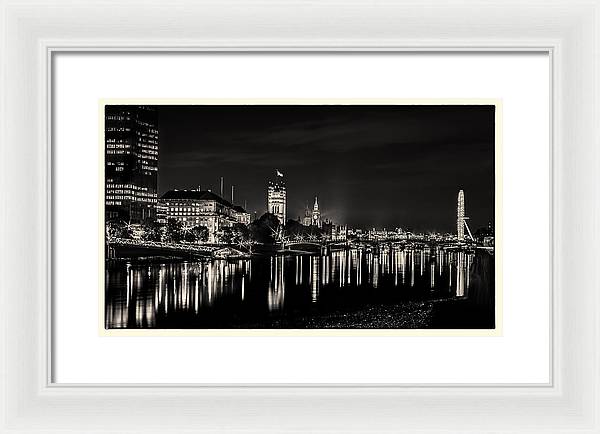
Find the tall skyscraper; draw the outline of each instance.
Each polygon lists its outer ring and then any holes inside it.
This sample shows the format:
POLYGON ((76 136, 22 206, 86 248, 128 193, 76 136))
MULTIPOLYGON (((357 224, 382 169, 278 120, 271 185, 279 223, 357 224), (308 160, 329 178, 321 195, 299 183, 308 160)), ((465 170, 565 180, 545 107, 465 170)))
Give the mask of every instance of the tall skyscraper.
POLYGON ((460 190, 458 194, 457 211, 457 236, 458 240, 464 240, 465 215, 464 194, 463 190, 460 190))
POLYGON ((269 181, 267 197, 267 205, 268 212, 277 216, 281 224, 286 224, 286 188, 283 173, 276 169, 276 176, 274 180, 269 181))
POLYGON ((107 105, 105 109, 105 214, 107 221, 111 219, 118 219, 133 223, 142 222, 147 219, 156 219, 158 171, 158 122, 156 108, 141 106, 107 105))
POLYGON ((322 227, 321 216, 318 203, 318 199, 316 195, 315 197, 315 201, 313 206, 312 217, 312 224, 320 228, 322 227))

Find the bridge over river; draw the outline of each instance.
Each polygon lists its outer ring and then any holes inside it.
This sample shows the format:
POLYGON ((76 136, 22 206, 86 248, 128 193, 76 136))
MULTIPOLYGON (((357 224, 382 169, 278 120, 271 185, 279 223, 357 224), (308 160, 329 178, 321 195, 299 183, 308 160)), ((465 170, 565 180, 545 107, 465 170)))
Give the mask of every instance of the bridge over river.
POLYGON ((109 237, 106 244, 108 258, 139 257, 157 256, 198 257, 214 258, 225 257, 244 257, 249 255, 249 249, 239 246, 208 244, 176 243, 162 242, 123 238, 109 237))
POLYGON ((305 253, 326 255, 335 250, 354 249, 377 249, 393 245, 400 245, 408 247, 441 246, 448 248, 461 250, 474 248, 475 244, 469 243, 444 242, 401 240, 394 239, 384 240, 329 240, 297 237, 292 239, 282 238, 272 245, 248 242, 236 244, 216 244, 176 243, 152 241, 137 239, 110 237, 106 241, 107 259, 170 256, 185 258, 246 258, 255 253, 305 253))

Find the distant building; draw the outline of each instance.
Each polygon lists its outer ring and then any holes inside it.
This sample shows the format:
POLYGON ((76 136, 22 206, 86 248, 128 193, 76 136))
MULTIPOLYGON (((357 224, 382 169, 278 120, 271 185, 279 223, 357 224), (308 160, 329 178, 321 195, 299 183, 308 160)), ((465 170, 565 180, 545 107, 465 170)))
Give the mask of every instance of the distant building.
POLYGON ((397 230, 391 231, 385 228, 381 229, 376 228, 372 228, 372 229, 368 231, 367 237, 371 240, 385 240, 402 239, 406 239, 406 233, 402 233, 402 236, 397 230))
POLYGON ((364 235, 363 230, 359 228, 348 228, 347 231, 347 235, 354 238, 362 238, 364 235))
POLYGON ((494 247, 494 228, 493 223, 489 222, 486 228, 480 228, 475 232, 474 237, 477 242, 485 246, 494 247))
POLYGON ((305 208, 305 213, 303 218, 302 220, 302 224, 305 226, 310 226, 312 223, 312 214, 310 209, 307 204, 305 208))
POLYGON ((156 219, 159 138, 158 133, 158 122, 156 108, 142 106, 107 105, 105 111, 105 216, 107 220, 118 219, 132 223, 142 222, 147 219, 156 219))
POLYGON ((346 225, 338 225, 332 224, 331 227, 331 234, 330 239, 333 241, 346 241, 348 237, 348 229, 346 225))
POLYGON ((156 211, 156 219, 157 223, 162 224, 166 224, 167 222, 168 216, 168 212, 169 208, 167 204, 159 199, 157 202, 156 211))
POLYGON ((312 225, 316 226, 320 228, 322 227, 321 214, 319 208, 318 199, 315 195, 315 199, 313 207, 312 216, 312 225))
POLYGON ((230 227, 237 223, 241 223, 248 224, 250 220, 250 214, 245 211, 242 207, 237 207, 213 192, 196 190, 172 190, 165 193, 159 200, 159 208, 161 211, 160 219, 165 222, 169 219, 175 219, 181 222, 184 227, 205 226, 209 232, 209 242, 215 242, 219 231, 226 227, 230 227))
POLYGON ((275 180, 269 181, 267 195, 267 208, 268 212, 277 216, 281 224, 286 224, 286 204, 287 200, 286 193, 286 188, 283 174, 277 170, 275 180))
POLYGON ((238 224, 239 223, 246 225, 249 225, 251 221, 251 216, 243 207, 239 206, 234 206, 233 208, 233 212, 234 218, 238 224))

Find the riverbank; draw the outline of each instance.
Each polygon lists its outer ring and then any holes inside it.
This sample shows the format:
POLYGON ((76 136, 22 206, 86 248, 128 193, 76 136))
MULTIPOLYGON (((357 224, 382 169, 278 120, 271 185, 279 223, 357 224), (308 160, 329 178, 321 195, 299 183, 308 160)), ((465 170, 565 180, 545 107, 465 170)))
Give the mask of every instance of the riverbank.
POLYGON ((448 299, 444 300, 418 301, 408 301, 400 304, 386 305, 367 305, 357 310, 347 311, 338 311, 295 317, 276 317, 256 323, 239 324, 231 328, 263 329, 267 328, 280 329, 446 329, 457 328, 468 329, 485 328, 494 328, 493 316, 479 308, 467 299, 459 300, 448 299))
POLYGON ((266 328, 281 329, 406 329, 429 328, 432 322, 433 302, 410 301, 405 303, 393 305, 368 305, 358 310, 346 311, 337 311, 307 316, 287 317, 275 317, 270 320, 265 320, 258 323, 249 323, 236 325, 235 328, 262 329, 266 328))

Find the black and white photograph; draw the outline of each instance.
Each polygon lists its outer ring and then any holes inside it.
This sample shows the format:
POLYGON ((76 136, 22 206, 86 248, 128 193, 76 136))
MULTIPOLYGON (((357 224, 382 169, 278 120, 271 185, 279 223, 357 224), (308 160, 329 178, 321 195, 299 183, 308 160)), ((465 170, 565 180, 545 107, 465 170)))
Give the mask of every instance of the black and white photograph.
POLYGON ((497 206, 498 105, 493 103, 358 103, 144 104, 105 104, 102 119, 104 205, 102 235, 105 272, 102 297, 105 329, 484 329, 495 330, 499 290, 496 286, 497 206))

